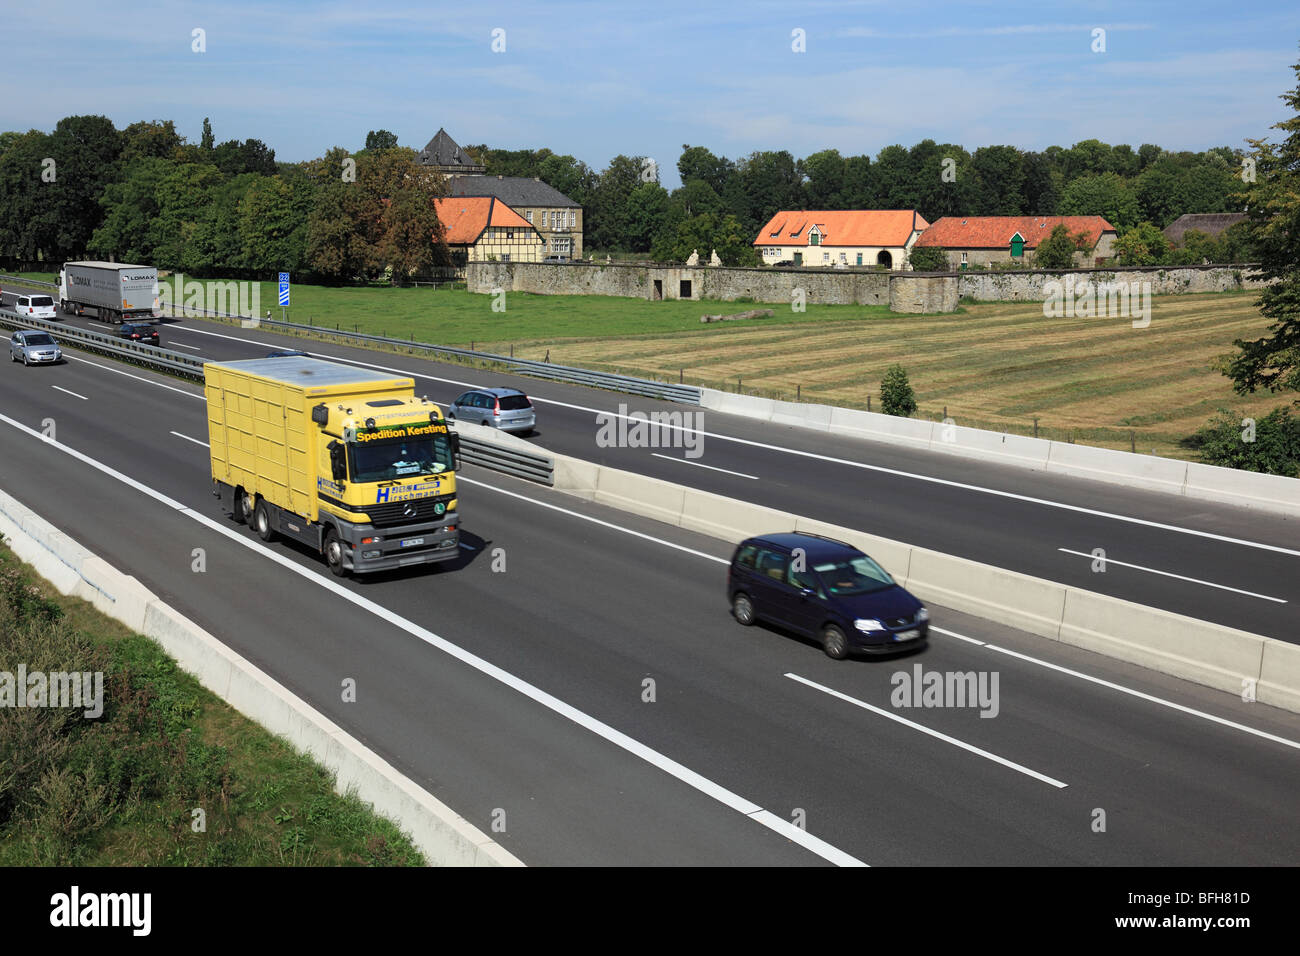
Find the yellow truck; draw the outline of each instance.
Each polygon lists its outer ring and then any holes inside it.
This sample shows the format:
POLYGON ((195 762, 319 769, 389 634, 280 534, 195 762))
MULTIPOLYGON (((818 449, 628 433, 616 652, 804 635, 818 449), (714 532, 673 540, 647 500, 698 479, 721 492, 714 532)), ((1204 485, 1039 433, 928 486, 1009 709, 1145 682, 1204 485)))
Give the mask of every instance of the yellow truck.
POLYGON ((459 442, 436 404, 414 395, 414 380, 306 357, 293 356, 204 364, 213 493, 236 522, 249 524, 264 541, 281 535, 317 549, 334 575, 379 571, 456 558, 459 542, 455 472, 459 467, 459 442))

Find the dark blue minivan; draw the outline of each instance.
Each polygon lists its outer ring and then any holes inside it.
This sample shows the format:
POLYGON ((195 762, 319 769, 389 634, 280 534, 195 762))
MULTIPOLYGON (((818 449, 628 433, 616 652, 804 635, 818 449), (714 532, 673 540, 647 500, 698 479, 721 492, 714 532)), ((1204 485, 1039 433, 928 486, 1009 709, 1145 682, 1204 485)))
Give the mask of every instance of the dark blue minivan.
POLYGON ((820 641, 827 655, 838 660, 853 654, 887 654, 925 647, 928 639, 929 611, 865 553, 843 542, 807 533, 792 532, 762 535, 740 542, 733 555, 728 576, 728 595, 735 620, 748 627, 760 619, 820 641))

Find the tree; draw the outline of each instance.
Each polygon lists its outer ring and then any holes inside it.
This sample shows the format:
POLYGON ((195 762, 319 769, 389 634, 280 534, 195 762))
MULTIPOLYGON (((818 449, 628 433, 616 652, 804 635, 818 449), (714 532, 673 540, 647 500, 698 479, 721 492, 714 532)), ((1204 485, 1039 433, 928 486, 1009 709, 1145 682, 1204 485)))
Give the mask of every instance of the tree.
POLYGON ((881 382, 881 405, 885 414, 909 418, 917 409, 917 403, 905 369, 898 363, 888 368, 881 382))
POLYGON ((696 250, 705 262, 715 249, 725 266, 755 266, 760 262, 752 243, 752 236, 733 215, 720 216, 710 213, 704 213, 681 222, 672 236, 661 236, 653 246, 652 257, 660 261, 684 261, 696 250))
POLYGON ((949 270, 947 255, 941 248, 933 246, 915 246, 909 251, 908 260, 913 270, 921 272, 945 272, 949 270))
POLYGON ((984 216, 1018 216, 1027 212, 1024 194, 1025 177, 1024 160, 1019 150, 1012 146, 990 146, 977 149, 971 159, 971 172, 974 180, 973 185, 974 214, 984 216))
POLYGON ((729 212, 734 215, 752 241, 761 226, 778 210, 799 208, 802 191, 802 179, 793 156, 787 151, 754 151, 738 165, 733 188, 724 196, 729 212))
POLYGON ((1292 477, 1300 477, 1300 418, 1292 418, 1289 407, 1281 406, 1255 421, 1227 409, 1220 409, 1218 415, 1191 437, 1188 443, 1199 452, 1201 460, 1211 465, 1292 477))
POLYGON ((628 251, 639 253, 650 253, 655 238, 659 235, 667 215, 670 203, 669 193, 657 183, 642 183, 632 190, 626 205, 626 237, 628 251))
POLYGON ((552 155, 547 156, 539 162, 537 175, 541 180, 584 207, 589 204, 597 179, 596 174, 587 164, 570 155, 552 155))
POLYGON ((46 190, 50 184, 41 180, 45 157, 51 157, 50 136, 42 131, 32 130, 23 134, 13 134, 0 158, 0 201, 3 213, 0 217, 0 252, 23 259, 34 259, 40 251, 48 251, 53 244, 57 223, 46 203, 46 190))
POLYGON ((1169 245, 1167 238, 1156 226, 1149 222, 1143 222, 1128 231, 1116 240, 1114 248, 1117 256, 1124 265, 1137 266, 1158 264, 1164 262, 1168 255, 1169 245))
POLYGON ((219 144, 213 152, 212 161, 224 174, 232 176, 247 172, 258 173, 264 175, 275 175, 278 170, 275 163, 274 152, 261 141, 256 139, 242 141, 232 140, 219 144))
POLYGON ((365 150, 377 150, 394 148, 399 144, 397 135, 389 131, 381 129, 368 131, 365 141, 365 150))
POLYGON ((1025 214, 1039 216, 1057 216, 1063 181, 1061 173, 1045 153, 1029 152, 1022 156, 1024 210, 1025 214))
POLYGON ((122 149, 122 138, 110 120, 102 116, 73 116, 60 119, 49 139, 50 155, 57 162, 57 181, 46 184, 42 192, 44 211, 56 225, 50 231, 45 249, 50 258, 74 258, 85 253, 95 229, 102 223, 103 209, 98 202, 108 184, 118 177, 117 161, 122 149))
POLYGON ((836 209, 845 208, 843 190, 846 164, 837 149, 828 149, 813 154, 800 161, 799 166, 806 179, 802 186, 802 207, 808 209, 836 209))
POLYGON ((205 152, 210 153, 214 148, 215 141, 209 117, 205 117, 203 121, 200 148, 205 152))
POLYGON ((585 229, 588 245, 601 249, 628 249, 630 240, 628 225, 628 201, 631 194, 642 182, 642 171, 647 168, 644 157, 619 155, 612 159, 595 184, 589 209, 585 213, 585 229))
POLYGON ((173 120, 163 121, 139 122, 128 125, 122 132, 122 142, 121 161, 126 162, 145 157, 168 159, 176 159, 177 152, 183 143, 183 138, 176 132, 173 120))
MULTIPOLYGON (((1262 314, 1272 321, 1268 335, 1252 340, 1234 340, 1237 352, 1223 368, 1238 393, 1253 393, 1258 387, 1300 390, 1300 203, 1295 202, 1300 189, 1300 83, 1281 97, 1295 115, 1273 126, 1286 137, 1278 145, 1262 140, 1250 140, 1255 160, 1256 180, 1244 189, 1249 211, 1245 236, 1254 249, 1260 263, 1258 275, 1270 283, 1256 302, 1262 314)), ((1291 67, 1300 82, 1300 62, 1291 67)))
POLYGON ((1139 205, 1131 187, 1123 178, 1111 172, 1092 175, 1086 175, 1069 182, 1064 188, 1059 208, 1062 215, 1072 216, 1085 215, 1100 215, 1109 221, 1121 234, 1139 221, 1139 205))
POLYGON ((726 188, 728 182, 735 172, 734 164, 724 157, 717 156, 704 147, 694 147, 684 144, 682 148, 683 152, 677 163, 679 175, 684 186, 693 181, 700 181, 708 185, 716 194, 721 195, 726 188))
POLYGON ((1059 223, 1053 229, 1049 236, 1041 241, 1036 248, 1034 255, 1034 262, 1037 267, 1048 269, 1068 269, 1074 267, 1074 252, 1088 247, 1088 238, 1086 233, 1071 235, 1065 224, 1059 223))

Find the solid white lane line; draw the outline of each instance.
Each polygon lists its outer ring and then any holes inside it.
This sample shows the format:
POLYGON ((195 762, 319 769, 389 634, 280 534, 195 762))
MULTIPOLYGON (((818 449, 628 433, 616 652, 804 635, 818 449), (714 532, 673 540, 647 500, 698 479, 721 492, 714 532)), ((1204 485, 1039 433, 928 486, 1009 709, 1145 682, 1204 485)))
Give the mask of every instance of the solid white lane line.
POLYGON ((537 687, 331 579, 298 564, 272 548, 267 548, 213 519, 79 451, 50 438, 0 412, 1 421, 128 485, 234 542, 254 552, 417 638, 585 729, 735 811, 837 865, 866 865, 768 812, 756 804, 537 687))
POLYGON ((188 349, 197 350, 202 350, 201 347, 178 342, 173 341, 171 344, 176 346, 183 347, 188 349))
POLYGON ((92 320, 87 320, 87 324, 96 325, 105 328, 113 328, 112 324, 104 323, 92 320))
POLYGON ((117 368, 75 356, 65 355, 65 359, 69 359, 86 364, 148 384, 182 394, 203 401, 207 400, 202 392, 197 393, 133 374, 117 368))
MULTIPOLYGON (((886 467, 693 428, 657 422, 657 427, 690 433, 758 448, 826 462, 1028 503, 1197 537, 1299 557, 1300 550, 1288 548, 1070 504, 886 467)), ((310 352, 314 356, 408 376, 465 387, 480 387, 473 383, 403 370, 326 353, 310 352)), ((644 418, 529 395, 533 402, 547 404, 635 422, 644 418)), ((187 327, 187 331, 216 336, 260 346, 267 344, 253 340, 187 327)))
POLYGON ((899 723, 977 755, 1041 781, 1059 789, 1067 788, 1068 784, 970 744, 929 728, 884 709, 867 703, 826 686, 792 673, 786 673, 784 676, 876 714, 899 723))
POLYGON ((981 645, 988 649, 1031 663, 1153 703, 1293 748, 1300 751, 1300 742, 1279 736, 1233 721, 1075 670, 1006 648, 961 635, 932 624, 930 630, 972 643, 981 645))
POLYGON ((170 431, 170 434, 206 448, 210 447, 208 443, 199 440, 175 431, 170 431))
POLYGON ((82 400, 88 400, 87 397, 56 385, 51 385, 52 388, 82 400))
POLYGON ((1101 560, 1104 565, 1113 564, 1185 581, 1278 603, 1288 603, 1286 599, 1281 599, 1224 585, 1143 566, 1128 563, 1109 558, 1098 558, 1092 554, 1059 547, 1058 551, 1090 559, 1101 560))
POLYGON ((671 461, 688 464, 744 478, 755 480, 759 480, 758 476, 751 475, 713 466, 707 465, 687 459, 678 458, 657 453, 652 453, 652 456, 671 461))

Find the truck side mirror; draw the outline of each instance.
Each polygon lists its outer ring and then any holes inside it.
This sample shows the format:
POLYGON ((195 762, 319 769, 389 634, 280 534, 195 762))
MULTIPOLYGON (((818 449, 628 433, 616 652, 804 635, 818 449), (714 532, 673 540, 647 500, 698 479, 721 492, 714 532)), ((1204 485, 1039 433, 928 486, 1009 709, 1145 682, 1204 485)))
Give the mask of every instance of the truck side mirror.
POLYGON ((327 447, 329 451, 332 475, 332 479, 337 482, 343 482, 346 478, 346 463, 344 446, 339 441, 331 441, 327 447))

